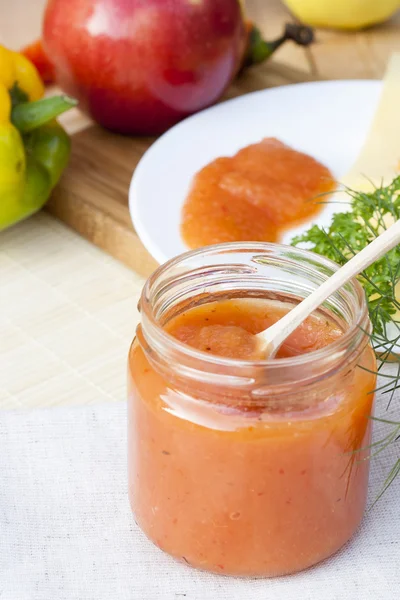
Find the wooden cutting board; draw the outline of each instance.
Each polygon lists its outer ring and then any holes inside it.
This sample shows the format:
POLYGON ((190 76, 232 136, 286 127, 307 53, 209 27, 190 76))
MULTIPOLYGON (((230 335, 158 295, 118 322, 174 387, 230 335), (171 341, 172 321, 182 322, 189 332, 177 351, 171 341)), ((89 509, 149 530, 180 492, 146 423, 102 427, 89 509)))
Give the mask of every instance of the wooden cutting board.
MULTIPOLYGON (((70 164, 47 206, 47 210, 92 242, 142 275, 147 276, 157 265, 144 248, 132 226, 128 208, 128 190, 133 171, 141 157, 155 138, 126 137, 112 134, 94 124, 72 135, 72 154, 70 164)), ((313 80, 353 78, 369 79, 382 77, 388 58, 393 51, 400 50, 400 15, 386 24, 363 32, 345 33, 316 31, 317 41, 311 48, 303 49, 289 43, 283 46, 269 62, 246 71, 230 88, 224 99, 245 93, 274 86, 313 80)), ((292 18, 279 0, 247 0, 249 17, 257 23, 266 38, 272 39, 280 34, 283 24, 292 18)))

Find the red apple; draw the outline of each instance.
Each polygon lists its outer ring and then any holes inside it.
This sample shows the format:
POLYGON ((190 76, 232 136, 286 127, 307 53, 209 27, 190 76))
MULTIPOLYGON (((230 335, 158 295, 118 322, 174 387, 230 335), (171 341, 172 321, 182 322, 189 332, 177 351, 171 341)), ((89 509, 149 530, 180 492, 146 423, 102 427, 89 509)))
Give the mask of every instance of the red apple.
POLYGON ((243 62, 246 50, 248 32, 243 16, 240 0, 67 0, 49 0, 45 13, 43 35, 44 48, 54 66, 56 79, 64 90, 79 99, 82 108, 104 127, 123 133, 155 134, 163 131, 182 118, 215 102, 232 80, 243 62))

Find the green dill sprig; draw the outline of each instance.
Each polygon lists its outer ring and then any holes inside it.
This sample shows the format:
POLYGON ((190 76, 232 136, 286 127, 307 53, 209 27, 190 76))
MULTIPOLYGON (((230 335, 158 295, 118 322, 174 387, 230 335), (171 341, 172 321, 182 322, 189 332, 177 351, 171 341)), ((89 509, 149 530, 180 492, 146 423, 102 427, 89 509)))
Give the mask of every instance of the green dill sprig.
MULTIPOLYGON (((307 231, 291 240, 293 246, 301 245, 342 265, 371 242, 394 222, 400 219, 400 176, 394 179, 390 185, 374 188, 370 193, 360 192, 345 188, 348 198, 345 212, 335 213, 328 229, 314 225, 307 231)), ((378 373, 382 382, 377 389, 388 398, 387 407, 391 404, 395 391, 400 388, 400 357, 397 350, 400 345, 400 244, 360 274, 358 279, 365 289, 372 328, 371 342, 378 359, 378 373), (382 372, 382 367, 388 362, 398 362, 391 373, 382 372)), ((382 439, 374 443, 372 456, 386 449, 388 445, 400 441, 400 422, 371 417, 376 420, 385 423, 391 427, 390 432, 382 439)), ((383 494, 400 473, 400 457, 387 476, 375 503, 383 494)))
MULTIPOLYGON (((331 224, 327 230, 314 224, 308 231, 292 240, 294 246, 306 244, 309 249, 342 265, 371 242, 385 229, 400 218, 400 175, 389 186, 377 188, 368 193, 346 189, 349 199, 348 211, 334 214, 331 224)), ((373 328, 374 346, 380 353, 391 350, 400 335, 400 245, 390 251, 360 274, 359 279, 365 290, 368 301, 369 312, 373 328), (393 340, 387 337, 388 323, 392 324, 393 340), (396 287, 399 283, 397 291, 399 297, 396 297, 396 287)))

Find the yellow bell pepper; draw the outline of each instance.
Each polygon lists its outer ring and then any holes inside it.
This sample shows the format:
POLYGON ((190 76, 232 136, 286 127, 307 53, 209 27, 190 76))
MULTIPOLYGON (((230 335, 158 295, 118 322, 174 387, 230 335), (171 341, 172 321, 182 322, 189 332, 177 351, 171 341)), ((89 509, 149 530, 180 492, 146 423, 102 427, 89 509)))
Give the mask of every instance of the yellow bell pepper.
POLYGON ((44 94, 44 85, 34 65, 23 55, 8 49, 0 45, 0 82, 10 91, 15 85, 27 95, 27 100, 32 101, 40 99, 44 94))
POLYGON ((54 120, 56 116, 75 105, 76 101, 65 96, 44 98, 44 85, 36 69, 27 58, 0 45, 0 231, 35 212, 42 207, 60 176, 68 161, 70 150, 69 138, 60 125, 54 120))

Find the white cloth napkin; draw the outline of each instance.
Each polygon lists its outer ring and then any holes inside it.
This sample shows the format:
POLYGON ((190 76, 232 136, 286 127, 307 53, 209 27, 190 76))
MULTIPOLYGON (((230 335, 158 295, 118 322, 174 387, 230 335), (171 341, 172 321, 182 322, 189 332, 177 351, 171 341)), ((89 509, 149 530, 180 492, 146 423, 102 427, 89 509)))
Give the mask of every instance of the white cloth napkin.
MULTIPOLYGON (((127 498, 126 453, 126 408, 124 404, 100 405, 93 407, 38 409, 33 411, 0 412, 0 600, 314 600, 395 600, 400 596, 400 478, 391 486, 382 499, 366 516, 358 535, 335 557, 301 574, 271 580, 237 579, 203 573, 178 563, 154 547, 134 524, 127 498)), ((389 469, 400 454, 400 448, 395 445, 373 460, 370 487, 370 502, 375 498, 389 469)))

